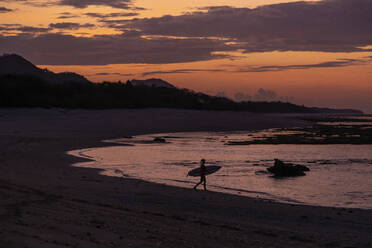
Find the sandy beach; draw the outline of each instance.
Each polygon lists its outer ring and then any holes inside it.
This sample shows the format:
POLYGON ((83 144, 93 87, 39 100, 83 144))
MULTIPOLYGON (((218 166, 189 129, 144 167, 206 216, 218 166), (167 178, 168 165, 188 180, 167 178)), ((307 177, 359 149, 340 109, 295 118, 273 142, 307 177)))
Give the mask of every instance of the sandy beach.
POLYGON ((233 131, 302 126, 308 124, 293 114, 256 114, 240 112, 221 112, 161 109, 127 110, 70 110, 48 109, 0 109, 0 247, 144 247, 368 247, 372 247, 372 210, 332 208, 283 204, 265 200, 213 192, 205 192, 156 184, 138 180, 114 178, 101 175, 95 169, 72 167, 71 165, 82 160, 65 153, 75 149, 105 146, 102 140, 142 134, 173 132, 202 131, 233 131))

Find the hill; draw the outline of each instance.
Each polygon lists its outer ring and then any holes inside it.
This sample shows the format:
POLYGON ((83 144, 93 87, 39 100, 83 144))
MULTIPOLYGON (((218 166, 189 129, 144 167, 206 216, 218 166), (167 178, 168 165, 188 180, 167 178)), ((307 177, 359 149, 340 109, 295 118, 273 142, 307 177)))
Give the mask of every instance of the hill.
MULTIPOLYGON (((0 107, 45 107, 98 109, 121 108, 173 108, 207 110, 220 110, 245 111, 267 113, 315 113, 336 111, 341 113, 340 110, 310 108, 289 103, 277 102, 244 102, 238 103, 226 98, 210 96, 202 93, 198 93, 185 89, 181 89, 169 87, 160 87, 134 86, 129 82, 125 84, 104 82, 105 83, 77 83, 71 82, 59 84, 49 82, 34 76, 14 75, 4 75, 0 77, 0 107)), ((351 110, 347 113, 359 114, 363 114, 359 111, 351 110)))
POLYGON ((44 80, 55 83, 75 82, 86 83, 90 82, 86 78, 78 74, 70 72, 56 73, 50 71, 46 69, 41 69, 37 67, 27 60, 20 56, 15 54, 5 54, 0 57, 0 75, 24 75, 37 77, 44 80))
POLYGON ((132 86, 136 86, 136 87, 140 86, 155 87, 156 87, 175 88, 177 88, 176 87, 169 83, 161 79, 157 79, 154 78, 150 79, 142 80, 138 80, 132 79, 134 80, 129 81, 132 86))
POLYGON ((227 98, 211 96, 186 89, 179 89, 162 79, 130 80, 126 84, 105 82, 101 83, 92 83, 82 76, 74 73, 56 73, 37 67, 18 55, 13 54, 0 56, 0 107, 36 107, 85 108, 105 109, 112 108, 174 108, 208 110, 221 110, 244 111, 267 113, 308 113, 363 114, 357 110, 339 110, 323 108, 311 108, 283 102, 236 102, 227 98))

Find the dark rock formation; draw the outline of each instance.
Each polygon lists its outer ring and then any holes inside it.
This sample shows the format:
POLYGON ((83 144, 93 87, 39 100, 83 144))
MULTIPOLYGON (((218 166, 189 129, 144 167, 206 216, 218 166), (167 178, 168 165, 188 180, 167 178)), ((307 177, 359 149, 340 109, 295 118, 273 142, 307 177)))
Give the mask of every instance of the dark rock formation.
POLYGON ((164 143, 167 141, 165 139, 160 137, 155 137, 157 138, 154 138, 153 142, 158 143, 164 143))
POLYGON ((282 161, 278 159, 275 159, 275 162, 273 167, 267 168, 268 171, 272 173, 277 177, 287 177, 302 176, 307 175, 303 172, 307 171, 311 171, 310 170, 308 167, 301 165, 294 165, 290 163, 285 163, 282 161))

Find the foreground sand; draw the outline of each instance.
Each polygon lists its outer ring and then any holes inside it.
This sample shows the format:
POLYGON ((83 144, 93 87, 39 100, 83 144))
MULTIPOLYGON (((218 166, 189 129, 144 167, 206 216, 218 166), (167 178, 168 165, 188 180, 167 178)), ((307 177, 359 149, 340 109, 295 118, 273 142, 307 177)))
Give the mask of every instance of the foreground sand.
POLYGON ((219 193, 198 191, 155 184, 136 180, 113 178, 99 175, 97 170, 73 167, 69 165, 82 160, 66 155, 67 150, 105 145, 99 140, 139 134, 162 132, 216 130, 249 130, 274 127, 301 126, 305 122, 297 120, 291 115, 261 115, 245 113, 188 111, 160 109, 138 110, 73 111, 28 109, 10 110, 2 109, 0 116, 0 247, 168 247, 372 247, 372 211, 289 205, 219 193))

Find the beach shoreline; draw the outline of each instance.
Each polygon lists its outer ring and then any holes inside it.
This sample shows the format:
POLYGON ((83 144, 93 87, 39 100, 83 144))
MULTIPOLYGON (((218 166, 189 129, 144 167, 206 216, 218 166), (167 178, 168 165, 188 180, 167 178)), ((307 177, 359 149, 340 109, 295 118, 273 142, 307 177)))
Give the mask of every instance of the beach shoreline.
POLYGON ((4 224, 0 228, 0 247, 175 247, 246 247, 250 245, 254 247, 371 247, 372 210, 345 209, 284 204, 264 200, 212 192, 196 192, 191 189, 173 187, 132 179, 114 178, 100 175, 96 169, 72 167, 71 164, 87 160, 70 156, 66 152, 78 149, 113 145, 102 140, 142 134, 199 131, 240 131, 308 125, 296 115, 258 114, 239 112, 221 112, 161 109, 131 110, 83 110, 1 109, 0 114, 1 148, 0 161, 2 165, 0 169, 1 216, 4 224))
POLYGON ((89 160, 72 166, 98 169, 102 169, 101 174, 107 176, 129 178, 185 188, 191 188, 199 181, 199 177, 187 177, 189 171, 199 167, 200 158, 206 159, 208 165, 213 166, 217 165, 222 167, 219 172, 208 177, 208 191, 212 191, 263 199, 290 204, 372 210, 371 200, 369 197, 372 184, 369 182, 371 170, 372 157, 369 153, 371 145, 339 145, 279 144, 264 144, 231 146, 227 145, 231 140, 236 141, 250 139, 254 137, 271 137, 275 132, 283 136, 291 128, 256 131, 220 132, 188 132, 148 134, 103 141, 110 145, 69 151, 69 155, 89 160), (306 166, 311 170, 306 176, 278 178, 266 170, 273 165, 276 158, 286 162, 306 166), (164 143, 154 142, 154 138, 164 138, 164 143), (352 195, 355 191, 359 195, 352 195))

